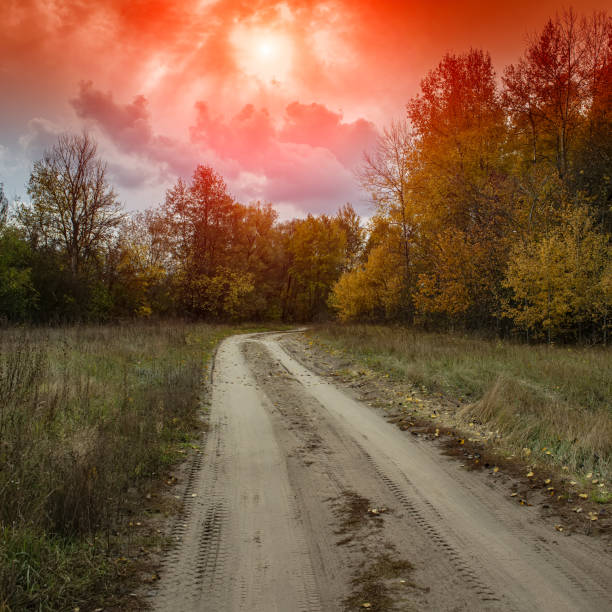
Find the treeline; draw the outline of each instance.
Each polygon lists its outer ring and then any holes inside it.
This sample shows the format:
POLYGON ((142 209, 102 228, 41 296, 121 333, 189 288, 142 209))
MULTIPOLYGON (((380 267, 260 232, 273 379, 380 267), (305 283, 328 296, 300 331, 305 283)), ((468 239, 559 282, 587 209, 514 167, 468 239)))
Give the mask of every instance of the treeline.
POLYGON ((400 320, 428 325, 496 329, 503 333, 518 332, 528 338, 606 341, 612 312, 612 260, 611 255, 612 207, 612 30, 610 16, 600 12, 586 19, 568 11, 547 23, 539 35, 532 39, 518 62, 505 68, 499 81, 488 54, 476 49, 460 55, 449 54, 422 80, 420 93, 407 103, 407 120, 390 125, 367 160, 361 176, 364 187, 370 192, 376 208, 361 264, 343 276, 333 291, 332 302, 342 319, 400 320))
POLYGON ((606 12, 583 18, 570 11, 550 21, 528 44, 522 57, 498 78, 487 53, 474 49, 459 55, 449 54, 422 80, 420 93, 408 102, 406 119, 390 124, 366 158, 359 176, 373 203, 373 214, 365 228, 349 204, 333 215, 321 215, 280 223, 271 204, 242 205, 232 198, 222 177, 208 166, 198 166, 189 182, 178 180, 159 207, 129 217, 122 211, 89 135, 65 135, 33 168, 28 187, 29 202, 18 202, 10 212, 0 189, 0 319, 10 321, 106 320, 132 316, 185 315, 207 319, 281 319, 287 321, 313 321, 336 313, 341 320, 395 321, 432 327, 485 329, 532 339, 607 342, 612 312, 612 23, 606 12))
POLYGON ((328 315, 328 293, 343 271, 349 269, 362 247, 363 234, 359 218, 349 204, 343 206, 335 216, 322 215, 281 223, 270 204, 241 205, 232 198, 222 177, 208 166, 198 166, 189 182, 178 180, 159 207, 129 216, 122 210, 106 177, 106 167, 98 157, 96 144, 87 133, 80 135, 65 135, 34 165, 28 185, 29 202, 17 202, 10 215, 5 195, 0 200, 0 318, 8 322, 104 321, 130 317, 183 316, 212 320, 262 320, 311 321, 328 315))

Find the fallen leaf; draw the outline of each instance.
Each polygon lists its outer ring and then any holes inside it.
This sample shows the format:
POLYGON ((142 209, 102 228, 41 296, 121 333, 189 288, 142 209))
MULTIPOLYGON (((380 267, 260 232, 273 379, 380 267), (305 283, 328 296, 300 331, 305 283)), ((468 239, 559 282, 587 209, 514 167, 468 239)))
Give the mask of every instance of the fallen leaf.
POLYGON ((596 513, 594 512, 589 512, 588 514, 589 518, 591 521, 595 521, 598 520, 598 517, 596 513))
POLYGON ((361 605, 362 608, 369 608, 367 609, 371 608, 371 603, 367 602, 366 602, 361 605))
POLYGON ((534 472, 533 471, 529 471, 531 472, 527 473, 527 477, 530 478, 534 476, 534 472))
POLYGON ((581 507, 577 507, 574 511, 577 513, 581 513, 582 512, 582 508, 581 507))
POLYGON ((546 479, 544 481, 545 484, 550 484, 551 480, 550 478, 546 479))
POLYGON ((519 494, 515 492, 513 493, 511 493, 511 497, 515 497, 519 494))
POLYGON ((496 473, 499 471, 499 467, 495 466, 493 469, 493 472, 496 473))
POLYGON ((465 441, 464 439, 460 439, 459 442, 460 445, 464 445, 465 441))
POLYGON ((593 474, 592 473, 588 473, 586 476, 587 479, 591 479, 593 476, 593 474))
POLYGON ((562 532, 563 532, 564 529, 563 529, 562 525, 555 525, 554 527, 557 531, 562 532))
POLYGON ((582 493, 578 495, 579 497, 583 499, 587 499, 588 497, 589 496, 585 493, 582 493))
POLYGON ((575 481, 571 481, 568 483, 572 486, 574 486, 578 483, 575 481))
POLYGON ((599 480, 598 479, 594 479, 592 482, 592 484, 598 484, 599 480))

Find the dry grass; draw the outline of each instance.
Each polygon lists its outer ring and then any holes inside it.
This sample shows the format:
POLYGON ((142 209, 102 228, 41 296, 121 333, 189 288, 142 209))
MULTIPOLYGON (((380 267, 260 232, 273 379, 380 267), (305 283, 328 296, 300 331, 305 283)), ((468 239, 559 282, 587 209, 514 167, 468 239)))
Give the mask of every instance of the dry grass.
POLYGON ((426 388, 429 392, 440 392, 460 405, 459 413, 467 420, 477 420, 493 431, 499 430, 507 447, 518 453, 525 447, 542 460, 566 466, 576 473, 594 472, 609 481, 612 464, 612 350, 601 348, 531 346, 459 335, 427 333, 400 327, 355 325, 318 327, 313 334, 334 348, 344 351, 369 367, 426 388), (542 453, 544 447, 550 454, 542 453))
POLYGON ((0 333, 0 610, 48 610, 71 609, 86 602, 102 602, 115 588, 117 572, 109 557, 119 554, 122 544, 118 531, 130 492, 142 490, 179 456, 178 451, 202 425, 198 412, 204 366, 218 339, 232 332, 228 327, 166 323, 142 325, 5 330, 0 333))

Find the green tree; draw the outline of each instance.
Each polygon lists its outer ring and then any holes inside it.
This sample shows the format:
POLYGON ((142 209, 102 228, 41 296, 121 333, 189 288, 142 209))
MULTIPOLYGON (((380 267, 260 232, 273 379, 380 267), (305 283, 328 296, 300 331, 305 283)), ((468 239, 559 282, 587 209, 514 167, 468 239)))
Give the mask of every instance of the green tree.
POLYGON ((29 245, 16 227, 6 226, 0 228, 0 319, 16 322, 30 320, 35 313, 38 295, 33 285, 31 272, 32 254, 29 245))

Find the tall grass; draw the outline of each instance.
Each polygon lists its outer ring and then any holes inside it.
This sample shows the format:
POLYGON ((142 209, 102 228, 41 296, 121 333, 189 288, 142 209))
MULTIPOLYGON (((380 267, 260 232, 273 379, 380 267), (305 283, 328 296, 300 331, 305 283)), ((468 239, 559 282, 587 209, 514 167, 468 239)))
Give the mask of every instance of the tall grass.
POLYGON ((8 330, 0 331, 0 610, 65 610, 109 589, 116 575, 109 558, 112 537, 125 509, 127 491, 142 488, 176 457, 176 445, 195 433, 202 423, 197 414, 205 362, 218 339, 230 332, 228 327, 166 323, 119 326, 8 330))
POLYGON ((501 433, 507 447, 519 451, 526 447, 538 454, 544 447, 552 454, 541 457, 548 461, 555 461, 577 472, 595 472, 609 479, 612 460, 612 349, 532 346, 451 334, 428 333, 408 328, 367 325, 330 325, 317 328, 313 333, 327 343, 350 354, 374 369, 390 373, 404 380, 443 394, 460 402, 459 415, 468 420, 476 419, 501 433))

